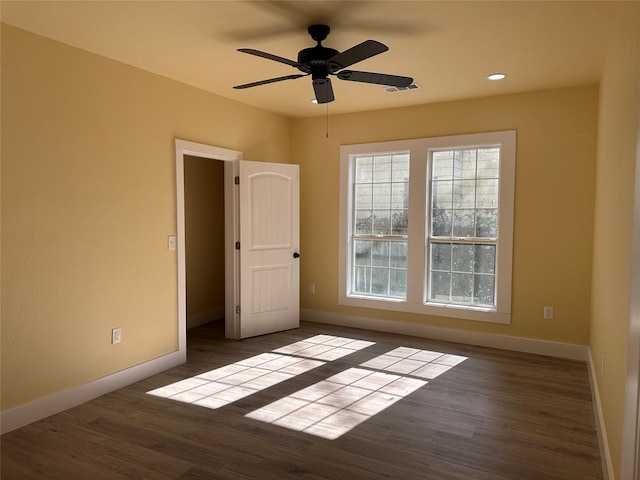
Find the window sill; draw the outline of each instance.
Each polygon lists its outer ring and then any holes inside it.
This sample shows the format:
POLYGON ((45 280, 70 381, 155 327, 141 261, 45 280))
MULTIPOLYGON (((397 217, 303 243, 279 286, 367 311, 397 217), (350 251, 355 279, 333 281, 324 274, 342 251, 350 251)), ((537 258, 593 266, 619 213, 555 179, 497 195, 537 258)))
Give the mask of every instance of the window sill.
POLYGON ((339 305, 386 310, 400 312, 413 313, 425 315, 502 324, 511 324, 511 313, 488 308, 442 304, 426 304, 399 299, 378 298, 353 295, 341 295, 339 299, 339 305))

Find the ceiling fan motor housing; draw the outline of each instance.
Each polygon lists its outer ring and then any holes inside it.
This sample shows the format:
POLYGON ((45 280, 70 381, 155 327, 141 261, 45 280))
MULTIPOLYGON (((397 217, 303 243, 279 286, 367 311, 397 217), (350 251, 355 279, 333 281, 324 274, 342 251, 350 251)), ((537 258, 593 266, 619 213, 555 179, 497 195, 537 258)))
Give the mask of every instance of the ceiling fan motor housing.
POLYGON ((302 71, 308 72, 309 69, 311 70, 312 78, 325 78, 329 72, 329 66, 327 61, 339 53, 337 50, 319 45, 317 46, 301 50, 298 54, 298 63, 299 63, 308 68, 308 69, 298 67, 302 71))

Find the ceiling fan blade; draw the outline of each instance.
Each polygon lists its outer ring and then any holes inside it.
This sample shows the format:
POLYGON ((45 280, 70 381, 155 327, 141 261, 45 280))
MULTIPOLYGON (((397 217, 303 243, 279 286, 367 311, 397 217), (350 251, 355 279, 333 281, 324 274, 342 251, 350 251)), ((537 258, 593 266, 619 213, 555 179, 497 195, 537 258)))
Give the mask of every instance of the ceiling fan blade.
POLYGON ((257 56, 289 65, 297 68, 305 66, 295 61, 291 60, 275 55, 257 50, 253 49, 242 48, 237 50, 240 52, 245 53, 257 56))
POLYGON ((235 89, 244 89, 257 86, 278 82, 286 80, 295 79, 306 76, 308 76, 304 74, 295 74, 291 75, 280 77, 259 81, 246 84, 239 85, 232 87, 235 89))
POLYGON ((413 83, 413 78, 401 76, 368 72, 345 70, 337 73, 337 77, 343 80, 392 86, 399 87, 407 87, 413 83))
POLYGON ((328 103, 334 101, 334 95, 330 79, 328 78, 320 78, 313 80, 313 86, 316 98, 318 104, 328 103))
POLYGON ((333 71, 347 67, 361 61, 387 51, 388 47, 381 43, 374 40, 367 40, 332 57, 327 61, 331 64, 337 65, 339 67, 332 70, 333 71))

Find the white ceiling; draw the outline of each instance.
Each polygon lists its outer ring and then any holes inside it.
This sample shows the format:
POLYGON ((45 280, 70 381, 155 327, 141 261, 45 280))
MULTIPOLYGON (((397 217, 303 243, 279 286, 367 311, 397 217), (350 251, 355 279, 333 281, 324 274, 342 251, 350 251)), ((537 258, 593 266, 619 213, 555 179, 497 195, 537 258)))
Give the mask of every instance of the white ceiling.
POLYGON ((240 90, 233 90, 233 85, 298 73, 293 67, 235 51, 239 48, 252 48, 295 60, 300 49, 315 45, 305 30, 310 23, 328 23, 333 29, 323 45, 342 51, 367 39, 377 40, 389 46, 389 51, 354 65, 351 69, 412 76, 422 89, 389 94, 380 86, 332 79, 336 100, 328 106, 332 114, 388 108, 467 98, 594 83, 599 80, 608 39, 620 18, 640 6, 640 2, 522 1, 221 1, 1 1, 1 20, 6 23, 256 107, 294 117, 324 115, 326 106, 309 103, 314 94, 309 77, 240 90), (505 72, 509 77, 499 82, 489 82, 485 76, 494 72, 505 72))

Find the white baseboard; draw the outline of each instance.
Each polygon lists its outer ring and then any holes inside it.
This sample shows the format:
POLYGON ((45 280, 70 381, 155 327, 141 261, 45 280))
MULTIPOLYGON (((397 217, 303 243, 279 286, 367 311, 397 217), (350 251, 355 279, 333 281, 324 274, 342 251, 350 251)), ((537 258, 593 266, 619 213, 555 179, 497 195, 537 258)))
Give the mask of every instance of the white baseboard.
POLYGON ((218 307, 195 315, 187 315, 187 330, 216 320, 225 319, 225 306, 223 305, 222 307, 218 307))
POLYGON ((186 361, 186 352, 177 351, 163 356, 98 379, 78 386, 31 402, 0 413, 0 434, 6 433, 88 401, 156 374, 165 371, 186 361))
POLYGON ((614 480, 615 476, 613 471, 612 464, 605 426, 603 413, 597 383, 597 372, 592 355, 591 349, 588 349, 588 362, 590 383, 591 385, 592 399, 594 407, 594 413, 602 463, 603 468, 604 480, 614 480))
MULTIPOLYGON (((303 309, 300 314, 301 320, 408 335, 474 345, 588 361, 592 377, 594 373, 593 363, 588 347, 583 346, 501 335, 489 334, 400 322, 352 316, 320 311, 303 309)), ((0 433, 3 434, 90 400, 186 362, 186 352, 177 351, 172 353, 59 393, 26 404, 0 413, 0 433)), ((601 428, 603 424, 598 392, 594 384, 592 389, 598 417, 598 430, 602 435, 607 465, 610 471, 611 462, 609 457, 605 431, 601 428)))
POLYGON ((300 313, 301 319, 314 322, 400 334, 486 347, 537 354, 583 361, 588 361, 588 347, 586 346, 503 335, 444 328, 426 325, 345 315, 336 313, 302 309, 300 313))

